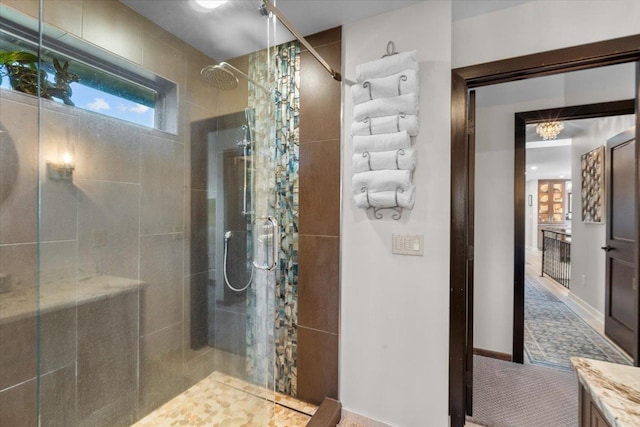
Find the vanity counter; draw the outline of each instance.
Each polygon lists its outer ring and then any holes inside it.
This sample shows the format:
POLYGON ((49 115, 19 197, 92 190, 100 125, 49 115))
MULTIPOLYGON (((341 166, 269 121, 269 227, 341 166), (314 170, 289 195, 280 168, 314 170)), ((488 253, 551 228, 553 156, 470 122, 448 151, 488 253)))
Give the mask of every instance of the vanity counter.
POLYGON ((603 422, 612 427, 631 427, 640 426, 640 368, 589 359, 574 357, 571 361, 582 388, 580 399, 580 426, 604 426, 603 422))

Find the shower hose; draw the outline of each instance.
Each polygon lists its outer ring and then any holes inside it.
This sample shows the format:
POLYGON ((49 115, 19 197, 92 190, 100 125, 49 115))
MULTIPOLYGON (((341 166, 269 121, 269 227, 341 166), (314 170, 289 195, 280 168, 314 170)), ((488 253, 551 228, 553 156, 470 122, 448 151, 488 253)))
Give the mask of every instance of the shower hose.
POLYGON ((223 268, 223 273, 226 285, 232 290, 236 292, 243 292, 249 287, 253 280, 254 274, 254 269, 251 265, 251 274, 249 279, 247 283, 244 287, 240 288, 236 288, 230 284, 227 275, 227 262, 228 246, 228 242, 231 237, 231 231, 226 231, 224 238, 224 245, 223 268))

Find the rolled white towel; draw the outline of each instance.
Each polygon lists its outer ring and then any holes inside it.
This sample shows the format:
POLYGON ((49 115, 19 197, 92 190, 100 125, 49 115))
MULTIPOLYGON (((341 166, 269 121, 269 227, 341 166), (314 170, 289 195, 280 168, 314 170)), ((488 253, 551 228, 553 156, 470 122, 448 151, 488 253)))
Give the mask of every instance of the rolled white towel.
POLYGON ((399 207, 408 209, 412 209, 414 205, 415 195, 415 186, 411 185, 408 189, 404 190, 376 192, 360 192, 354 195, 354 200, 357 207, 365 209, 371 207, 380 208, 399 207))
POLYGON ((351 130, 351 134, 355 136, 373 135, 405 131, 411 136, 417 136, 419 129, 418 115, 397 115, 372 118, 365 121, 356 121, 352 122, 351 130))
POLYGON ((416 50, 407 52, 403 52, 388 56, 356 66, 356 78, 358 82, 362 82, 368 79, 386 77, 407 69, 418 70, 418 63, 416 57, 416 50))
POLYGON ((371 118, 401 114, 416 115, 418 112, 418 96, 413 92, 408 94, 386 98, 376 99, 355 105, 353 121, 361 121, 368 117, 371 118))
POLYGON ((369 79, 361 83, 352 86, 352 96, 354 104, 358 104, 380 98, 386 98, 411 93, 419 93, 418 78, 418 72, 415 70, 405 70, 387 77, 373 79, 369 79))
POLYGON ((400 149, 392 151, 356 153, 352 157, 353 172, 357 173, 369 171, 386 170, 391 170, 396 169, 413 171, 416 163, 416 154, 414 149, 409 148, 407 149, 400 149))
POLYGON ((406 170, 380 170, 378 171, 372 171, 357 173, 352 176, 352 184, 354 193, 360 193, 364 187, 370 192, 395 191, 398 187, 404 190, 408 189, 411 184, 412 171, 406 170))
POLYGON ((410 148, 411 146, 411 139, 406 131, 392 133, 375 135, 357 136, 353 136, 353 151, 356 153, 370 152, 387 151, 410 148))

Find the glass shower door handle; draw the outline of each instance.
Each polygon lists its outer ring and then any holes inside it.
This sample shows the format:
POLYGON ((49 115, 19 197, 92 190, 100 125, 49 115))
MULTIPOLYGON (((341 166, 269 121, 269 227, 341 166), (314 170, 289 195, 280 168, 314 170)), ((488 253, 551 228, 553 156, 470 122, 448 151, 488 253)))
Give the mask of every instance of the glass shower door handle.
POLYGON ((277 265, 277 259, 278 249, 276 244, 277 222, 273 216, 256 218, 254 232, 254 255, 253 265, 256 269, 268 271, 273 271, 277 265))

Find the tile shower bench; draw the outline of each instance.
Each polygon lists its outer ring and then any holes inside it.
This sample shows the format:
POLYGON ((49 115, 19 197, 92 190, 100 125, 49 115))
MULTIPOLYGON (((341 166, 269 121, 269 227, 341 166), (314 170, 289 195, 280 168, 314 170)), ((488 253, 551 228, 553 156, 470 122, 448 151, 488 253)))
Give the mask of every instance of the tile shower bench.
POLYGON ((571 361, 579 380, 579 427, 631 427, 640 426, 640 368, 583 358, 573 357, 571 361))
POLYGON ((133 408, 129 408, 136 397, 136 376, 138 349, 139 307, 145 283, 137 280, 105 275, 97 275, 83 279, 41 284, 39 291, 35 288, 17 289, 0 294, 0 407, 0 425, 22 426, 35 425, 38 414, 38 388, 40 392, 40 414, 51 425, 100 425, 101 421, 116 424, 132 420, 133 408), (39 388, 35 377, 40 374, 39 388), (128 420, 120 419, 124 415, 128 420))

